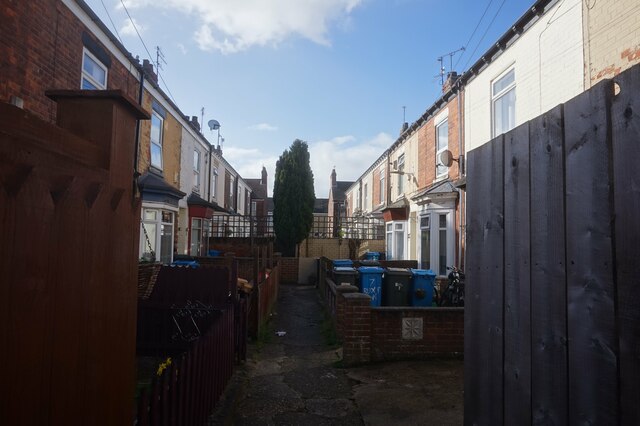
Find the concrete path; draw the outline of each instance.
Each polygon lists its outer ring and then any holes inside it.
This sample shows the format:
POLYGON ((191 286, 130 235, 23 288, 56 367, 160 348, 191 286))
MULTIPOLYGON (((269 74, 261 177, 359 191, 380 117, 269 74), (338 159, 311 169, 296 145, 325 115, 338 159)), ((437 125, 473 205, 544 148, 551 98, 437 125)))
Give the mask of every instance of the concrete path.
POLYGON ((462 425, 462 360, 457 360, 384 363, 349 369, 339 367, 340 349, 330 348, 322 332, 324 316, 317 289, 312 286, 284 286, 280 287, 280 297, 270 327, 272 334, 261 348, 251 345, 248 361, 238 369, 218 409, 210 424, 261 425, 384 425, 396 424, 417 425, 462 425), (287 332, 283 337, 275 336, 276 331, 287 332))

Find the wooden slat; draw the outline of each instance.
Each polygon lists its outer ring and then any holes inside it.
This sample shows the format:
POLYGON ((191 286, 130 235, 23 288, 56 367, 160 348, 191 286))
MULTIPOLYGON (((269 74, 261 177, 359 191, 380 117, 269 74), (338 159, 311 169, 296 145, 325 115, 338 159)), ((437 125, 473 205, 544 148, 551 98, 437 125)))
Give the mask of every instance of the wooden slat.
POLYGON ((467 265, 465 312, 465 371, 472 372, 465 375, 465 425, 499 425, 503 423, 503 262, 503 239, 504 233, 503 212, 503 140, 501 136, 469 153, 468 166, 468 203, 467 207, 468 227, 467 233, 469 261, 467 265))
POLYGON ((531 271, 532 381, 532 424, 568 424, 567 354, 565 232, 563 132, 563 107, 559 106, 544 115, 535 119, 530 123, 531 239, 531 271))
POLYGON ((573 424, 618 424, 617 362, 617 339, 615 327, 612 231, 613 213, 610 163, 611 159, 609 129, 609 105, 613 90, 611 81, 605 81, 565 104, 565 145, 567 277, 569 357, 569 422, 573 424))
POLYGON ((640 157, 640 81, 640 67, 636 66, 614 79, 620 85, 620 93, 615 97, 612 107, 612 120, 615 220, 615 234, 618 318, 620 359, 619 374, 621 398, 621 407, 620 420, 622 425, 640 425, 640 260, 640 243, 637 239, 640 235, 640 168, 638 164, 640 157))
POLYGON ((531 421, 531 345, 530 296, 530 235, 529 124, 525 123, 505 135, 504 153, 504 183, 505 187, 504 202, 504 324, 504 423, 508 425, 525 425, 531 421))

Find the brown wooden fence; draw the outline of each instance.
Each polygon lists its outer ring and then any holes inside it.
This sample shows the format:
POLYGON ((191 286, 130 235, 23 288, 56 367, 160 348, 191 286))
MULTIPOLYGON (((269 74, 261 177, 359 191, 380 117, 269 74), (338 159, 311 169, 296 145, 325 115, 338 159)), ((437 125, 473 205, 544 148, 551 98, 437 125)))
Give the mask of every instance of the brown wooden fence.
POLYGON ((469 153, 468 160, 468 252, 465 325, 465 425, 583 424, 640 425, 640 181, 640 67, 636 66, 610 81, 602 82, 587 92, 469 153))
POLYGON ((132 416, 136 309, 136 272, 140 213, 139 202, 133 195, 134 179, 133 173, 136 119, 149 116, 117 91, 56 92, 49 95, 58 101, 58 126, 51 125, 18 108, 0 102, 0 311, 2 318, 0 322, 0 424, 67 424, 129 424, 132 416))

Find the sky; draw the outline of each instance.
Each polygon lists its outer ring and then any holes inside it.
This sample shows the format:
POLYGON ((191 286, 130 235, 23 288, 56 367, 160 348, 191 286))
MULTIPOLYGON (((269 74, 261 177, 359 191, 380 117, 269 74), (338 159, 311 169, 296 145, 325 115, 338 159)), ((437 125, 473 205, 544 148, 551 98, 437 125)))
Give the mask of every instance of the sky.
MULTIPOLYGON (((441 94, 439 57, 443 57, 445 71, 464 72, 533 4, 534 0, 150 0, 84 0, 133 55, 156 62, 158 45, 163 53, 159 84, 185 115, 201 117, 204 107, 204 124, 213 118, 220 122, 224 156, 243 178, 259 178, 262 166, 267 168, 271 196, 277 158, 297 139, 308 142, 317 198, 328 198, 331 170, 335 167, 339 181, 355 181, 397 139, 404 119, 411 125, 441 94), (465 48, 451 56, 447 54, 465 48)), ((203 134, 215 145, 218 135, 204 126, 203 134)))

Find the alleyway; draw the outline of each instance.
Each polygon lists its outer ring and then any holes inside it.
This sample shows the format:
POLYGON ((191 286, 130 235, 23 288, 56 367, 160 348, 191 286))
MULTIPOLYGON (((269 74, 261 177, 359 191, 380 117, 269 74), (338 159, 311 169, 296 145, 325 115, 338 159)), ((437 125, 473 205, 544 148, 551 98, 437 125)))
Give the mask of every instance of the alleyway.
POLYGON ((238 371, 212 424, 258 425, 387 425, 391 424, 452 425, 462 424, 462 360, 387 363, 357 368, 339 368, 340 350, 328 346, 322 331, 324 319, 322 307, 316 288, 311 286, 281 286, 279 300, 270 327, 271 333, 263 347, 252 346, 248 361, 238 371), (284 336, 276 336, 277 331, 287 332, 284 336))

